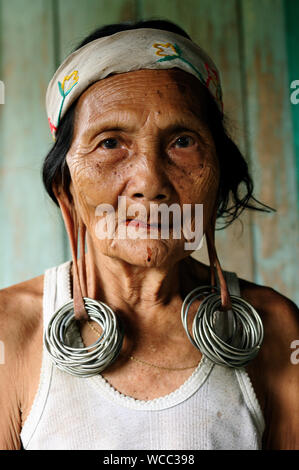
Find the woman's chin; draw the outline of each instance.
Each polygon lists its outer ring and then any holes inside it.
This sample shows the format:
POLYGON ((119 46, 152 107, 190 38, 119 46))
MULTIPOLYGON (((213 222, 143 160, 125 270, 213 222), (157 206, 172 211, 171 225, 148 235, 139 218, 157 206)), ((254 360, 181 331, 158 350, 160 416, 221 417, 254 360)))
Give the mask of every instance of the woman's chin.
POLYGON ((157 267, 169 266, 186 256, 186 252, 184 249, 184 243, 180 240, 143 239, 119 240, 115 239, 110 241, 107 252, 107 255, 125 261, 130 264, 138 266, 157 267))

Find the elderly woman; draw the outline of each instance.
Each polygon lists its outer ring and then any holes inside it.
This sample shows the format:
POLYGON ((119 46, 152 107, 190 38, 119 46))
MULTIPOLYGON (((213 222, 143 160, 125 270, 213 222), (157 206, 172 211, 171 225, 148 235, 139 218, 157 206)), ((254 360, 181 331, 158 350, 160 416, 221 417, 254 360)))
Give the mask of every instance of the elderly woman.
POLYGON ((50 126, 55 142, 44 163, 43 176, 47 191, 61 209, 72 249, 72 260, 47 270, 44 275, 0 291, 1 336, 5 341, 6 362, 0 368, 0 448, 5 449, 225 449, 299 449, 298 430, 298 368, 290 359, 292 341, 299 338, 298 310, 292 301, 270 288, 239 279, 235 273, 222 271, 215 248, 214 235, 216 217, 227 216, 232 222, 244 208, 266 210, 251 204, 253 187, 244 159, 225 131, 220 80, 215 64, 179 27, 165 21, 148 21, 131 25, 123 24, 107 26, 90 35, 61 65, 50 82, 47 93, 47 108, 50 126), (209 266, 189 257, 196 247, 189 243, 198 232, 206 236, 210 262, 209 266), (189 216, 178 220, 170 210, 168 222, 163 216, 172 205, 183 212, 189 206, 189 216), (244 183, 248 192, 241 200, 238 194, 239 185, 244 183), (153 206, 162 210, 154 217, 150 211, 153 206), (161 237, 166 226, 170 236, 161 237), (229 195, 235 206, 228 208, 229 195))

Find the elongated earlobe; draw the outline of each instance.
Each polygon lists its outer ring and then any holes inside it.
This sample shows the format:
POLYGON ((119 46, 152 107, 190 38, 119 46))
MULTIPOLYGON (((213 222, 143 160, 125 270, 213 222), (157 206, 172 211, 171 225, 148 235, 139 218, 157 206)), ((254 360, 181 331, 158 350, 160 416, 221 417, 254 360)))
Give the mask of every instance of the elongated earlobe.
POLYGON ((225 278, 223 273, 222 268, 217 255, 215 244, 215 236, 216 216, 216 212, 215 210, 209 225, 206 231, 206 236, 208 252, 210 264, 211 276, 211 285, 214 286, 216 285, 215 272, 215 267, 219 279, 221 294, 221 302, 222 310, 225 311, 229 310, 232 308, 230 296, 225 278))
POLYGON ((83 226, 83 222, 79 220, 73 208, 64 192, 55 191, 55 195, 59 204, 66 229, 71 249, 73 264, 73 290, 74 310, 75 318, 80 321, 84 320, 88 320, 89 317, 86 311, 83 298, 86 294, 85 263, 85 249, 82 250, 82 245, 84 248, 85 242, 85 229, 83 226), (77 258, 78 236, 80 232, 80 245, 81 257, 83 254, 83 272, 80 279, 77 258))

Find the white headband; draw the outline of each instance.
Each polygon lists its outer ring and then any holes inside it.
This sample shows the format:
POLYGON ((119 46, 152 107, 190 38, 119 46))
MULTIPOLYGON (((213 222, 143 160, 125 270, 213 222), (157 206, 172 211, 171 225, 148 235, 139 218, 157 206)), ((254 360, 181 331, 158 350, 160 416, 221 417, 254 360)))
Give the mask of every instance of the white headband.
POLYGON ((46 106, 50 128, 54 139, 59 123, 69 107, 91 84, 106 77, 111 74, 128 72, 143 69, 168 69, 176 67, 193 75, 200 80, 213 96, 222 113, 223 108, 221 85, 218 71, 213 61, 200 47, 190 40, 174 33, 162 30, 144 28, 124 31, 92 41, 68 56, 60 66, 49 83, 46 95, 46 106))

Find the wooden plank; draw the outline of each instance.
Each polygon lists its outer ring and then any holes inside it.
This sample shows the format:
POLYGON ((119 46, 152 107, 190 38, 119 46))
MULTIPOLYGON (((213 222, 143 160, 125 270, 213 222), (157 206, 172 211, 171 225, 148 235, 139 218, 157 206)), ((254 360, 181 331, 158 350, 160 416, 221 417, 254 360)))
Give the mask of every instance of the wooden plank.
POLYGON ((256 263, 255 281, 270 286, 294 300, 299 302, 298 265, 298 225, 292 125, 290 110, 288 77, 283 8, 283 2, 279 0, 248 0, 242 3, 244 34, 246 83, 248 98, 248 130, 250 134, 251 158, 254 163, 253 172, 257 187, 257 198, 277 209, 277 213, 269 215, 255 214, 253 219, 254 235, 254 252, 256 263))
POLYGON ((60 43, 61 58, 63 59, 69 52, 75 48, 80 41, 94 30, 104 25, 124 21, 135 21, 137 12, 136 0, 86 0, 83 2, 80 0, 59 0, 59 5, 60 43))
POLYGON ((5 84, 6 100, 1 109, 1 135, 0 186, 1 190, 0 209, 1 220, 0 243, 1 268, 0 273, 0 288, 43 273, 46 268, 63 261, 62 225, 59 213, 53 206, 43 189, 40 174, 42 162, 48 150, 53 143, 49 133, 47 118, 44 104, 46 87, 54 71, 52 16, 51 2, 44 0, 36 2, 26 2, 26 9, 23 0, 2 1, 0 54, 2 63, 2 79, 5 84))
MULTIPOLYGON (((299 43, 299 30, 298 26, 299 12, 299 4, 298 0, 284 0, 285 24, 288 65, 289 85, 295 80, 299 80, 299 63, 298 59, 299 43)), ((295 152, 297 183, 297 195, 298 211, 299 209, 299 103, 295 105, 291 103, 291 109, 293 129, 293 136, 295 152)), ((294 92, 291 88, 290 93, 294 92)))
MULTIPOLYGON (((179 0, 140 0, 140 14, 142 18, 156 18, 167 19, 174 22, 186 30, 193 40, 203 47, 213 59, 218 67, 222 81, 225 112, 231 123, 230 133, 239 146, 244 153, 246 149, 244 134, 244 105, 241 75, 239 31, 239 22, 237 5, 235 0, 214 0, 212 8, 210 0, 187 0, 183 2, 179 0)), ((253 279, 253 259, 251 235, 251 215, 250 211, 244 211, 240 218, 226 229, 216 232, 216 245, 220 261, 224 269, 237 272, 239 276, 251 280, 253 279), (246 257, 246 262, 244 262, 244 252, 246 257)), ((206 244, 204 243, 203 248, 193 256, 208 264, 206 244)))

